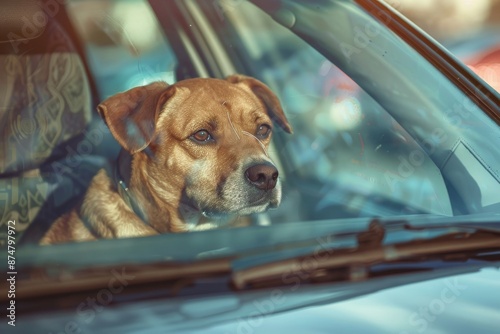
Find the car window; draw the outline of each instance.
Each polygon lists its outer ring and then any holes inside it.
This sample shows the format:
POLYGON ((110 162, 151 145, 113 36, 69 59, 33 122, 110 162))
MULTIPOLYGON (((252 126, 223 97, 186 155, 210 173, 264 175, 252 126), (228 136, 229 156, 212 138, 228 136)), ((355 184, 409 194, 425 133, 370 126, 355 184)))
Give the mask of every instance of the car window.
MULTIPOLYGON (((289 138, 277 139, 274 159, 281 162, 283 179, 291 180, 284 185, 287 194, 279 209, 253 218, 258 222, 269 221, 280 222, 333 218, 367 217, 375 215, 387 216, 414 213, 451 214, 451 207, 444 182, 436 167, 407 132, 387 112, 350 78, 308 44, 275 22, 249 2, 238 3, 238 11, 234 10, 235 3, 214 3, 222 20, 226 20, 235 52, 248 69, 247 73, 271 85, 282 101, 288 117, 293 122, 296 134, 289 138)), ((150 7, 145 1, 73 2, 69 8, 80 34, 84 38, 89 61, 102 97, 107 97, 122 91, 157 80, 162 80, 173 83, 176 62, 172 50, 166 42, 150 7), (138 14, 145 19, 137 20, 138 14)))
POLYGON ((90 66, 102 99, 137 86, 144 85, 154 81, 161 80, 171 83, 175 81, 175 69, 177 62, 174 53, 162 32, 154 13, 146 0, 120 1, 107 0, 103 1, 76 1, 68 3, 68 12, 78 32, 83 40, 90 66))
MULTIPOLYGON (((84 43, 86 59, 99 92, 100 101, 131 88, 160 80, 173 83, 181 79, 175 76, 177 65, 195 63, 200 76, 208 73, 233 74, 232 70, 257 78, 269 86, 279 98, 294 129, 293 136, 277 130, 269 153, 277 165, 283 188, 282 203, 278 208, 257 214, 238 216, 237 226, 244 226, 325 220, 341 224, 345 219, 363 217, 408 217, 412 215, 459 215, 498 211, 499 171, 496 165, 498 129, 495 123, 468 97, 411 47, 352 1, 332 1, 324 7, 329 13, 301 12, 297 13, 319 15, 325 34, 317 32, 316 37, 335 38, 326 45, 301 37, 287 24, 286 17, 273 17, 249 1, 195 1, 148 2, 143 0, 121 1, 90 1, 70 1, 67 7, 70 18, 84 43), (162 9, 173 15, 176 23, 168 27, 162 9), (328 54, 327 46, 338 44, 335 57, 328 54), (182 45, 190 56, 176 58, 182 45), (164 37, 179 34, 175 44, 164 37), (330 25, 329 14, 337 21, 337 26, 330 25)), ((49 176, 57 180, 62 173, 85 188, 99 168, 106 168, 117 184, 116 170, 108 164, 116 164, 118 143, 102 121, 94 114, 99 121, 83 134, 75 130, 74 147, 48 161, 49 176), (86 161, 102 154, 99 163, 89 162, 93 173, 80 180, 86 161), (100 149, 108 145, 115 145, 109 149, 100 149)), ((52 191, 59 208, 71 206, 63 201, 78 194, 69 181, 66 192, 52 191)), ((301 9, 315 4, 284 1, 283 6, 290 4, 301 9)), ((311 18, 306 15, 297 15, 303 25, 311 24, 311 18)), ((54 220, 45 219, 46 227, 54 220)), ((90 106, 86 106, 85 111, 90 114, 90 106)))
POLYGON ((382 213, 386 215, 405 212, 431 212, 443 214, 463 214, 497 210, 499 204, 494 194, 500 189, 498 171, 494 166, 497 155, 491 143, 495 142, 498 131, 496 124, 478 108, 468 95, 460 91, 441 73, 392 32, 384 32, 366 22, 369 16, 358 15, 357 10, 347 11, 342 6, 350 6, 343 2, 332 2, 328 14, 313 12, 314 4, 299 6, 289 1, 280 8, 257 3, 271 15, 259 13, 261 9, 247 2, 230 3, 219 1, 218 15, 211 17, 214 26, 220 26, 218 33, 238 60, 244 60, 246 70, 270 84, 277 91, 291 116, 293 124, 300 130, 278 151, 289 164, 288 185, 299 182, 298 193, 310 194, 311 200, 305 194, 298 202, 305 201, 304 208, 311 210, 320 203, 333 202, 340 205, 326 206, 327 216, 336 215, 343 216, 382 213), (326 32, 318 35, 316 21, 320 22, 326 32), (335 62, 330 63, 323 55, 326 51, 335 62), (332 25, 325 17, 335 18, 337 25, 332 25), (313 196, 323 189, 321 200, 313 196), (341 71, 340 67, 351 74, 351 79, 341 71), (304 191, 313 184, 311 193, 304 191))
MULTIPOLYGON (((298 216, 302 218, 315 219, 331 217, 350 217, 415 213, 432 213, 450 215, 452 211, 446 187, 438 168, 416 142, 397 121, 353 80, 311 46, 250 3, 242 2, 237 10, 220 2, 223 23, 230 26, 231 35, 221 32, 252 74, 273 86, 283 103, 287 113, 295 128, 295 134, 289 138, 284 138, 278 154, 287 161, 286 175, 289 194, 294 192, 304 194, 299 201, 305 202, 298 216)), ((294 203, 290 203, 290 207, 301 207, 294 203)))

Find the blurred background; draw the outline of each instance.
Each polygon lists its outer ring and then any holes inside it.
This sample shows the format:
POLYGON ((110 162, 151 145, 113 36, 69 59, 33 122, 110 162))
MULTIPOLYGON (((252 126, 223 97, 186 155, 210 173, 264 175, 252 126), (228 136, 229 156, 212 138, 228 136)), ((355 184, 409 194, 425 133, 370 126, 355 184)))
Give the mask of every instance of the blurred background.
POLYGON ((446 47, 495 89, 500 92, 500 0, 387 0, 389 4, 411 20, 446 47))
MULTIPOLYGON (((69 5, 70 12, 79 30, 87 44, 91 64, 103 68, 99 71, 104 76, 97 82, 104 82, 123 90, 155 80, 174 81, 173 72, 175 65, 175 59, 157 56, 173 54, 167 44, 147 0, 126 1, 106 0, 92 0, 84 2, 72 0, 69 5), (124 69, 123 62, 136 62, 138 58, 142 58, 140 72, 139 76, 129 72, 127 81, 113 79, 112 73, 124 69)), ((414 22, 448 49, 495 89, 500 92, 500 0, 387 0, 386 2, 414 22)), ((242 0, 212 0, 226 4, 231 8, 240 4, 242 0)), ((107 87, 99 87, 104 97, 112 95, 116 91, 107 87)))
POLYGON ((472 35, 479 30, 491 27, 498 26, 500 19, 500 0, 393 0, 389 0, 388 3, 393 7, 402 13, 442 43, 454 39, 460 39, 464 37, 472 35))

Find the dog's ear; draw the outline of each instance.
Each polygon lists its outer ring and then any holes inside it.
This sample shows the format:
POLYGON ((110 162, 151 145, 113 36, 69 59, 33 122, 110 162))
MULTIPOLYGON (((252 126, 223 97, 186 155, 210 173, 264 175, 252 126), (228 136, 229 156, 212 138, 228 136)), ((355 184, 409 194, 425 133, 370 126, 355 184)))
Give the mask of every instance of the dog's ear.
POLYGON ((225 79, 228 81, 235 84, 239 84, 243 85, 247 87, 263 102, 267 109, 270 117, 275 122, 288 133, 292 133, 293 132, 292 128, 285 115, 282 108, 278 98, 271 90, 270 88, 260 81, 254 78, 242 75, 236 74, 228 77, 225 79))
POLYGON ((132 154, 143 150, 150 144, 155 132, 156 124, 163 107, 169 98, 173 96, 175 92, 175 86, 170 86, 164 82, 155 82, 148 85, 136 87, 127 91, 113 95, 98 105, 97 110, 109 128, 112 134, 122 147, 132 154))

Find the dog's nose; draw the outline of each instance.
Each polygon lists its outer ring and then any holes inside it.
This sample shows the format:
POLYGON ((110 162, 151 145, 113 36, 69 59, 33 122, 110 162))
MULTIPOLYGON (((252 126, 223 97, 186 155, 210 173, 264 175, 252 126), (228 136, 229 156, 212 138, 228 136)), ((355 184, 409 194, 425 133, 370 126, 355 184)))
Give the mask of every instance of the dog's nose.
POLYGON ((255 186, 259 189, 264 190, 270 190, 275 188, 277 182, 278 176, 278 171, 273 165, 267 164, 257 164, 248 168, 245 173, 247 179, 255 186))

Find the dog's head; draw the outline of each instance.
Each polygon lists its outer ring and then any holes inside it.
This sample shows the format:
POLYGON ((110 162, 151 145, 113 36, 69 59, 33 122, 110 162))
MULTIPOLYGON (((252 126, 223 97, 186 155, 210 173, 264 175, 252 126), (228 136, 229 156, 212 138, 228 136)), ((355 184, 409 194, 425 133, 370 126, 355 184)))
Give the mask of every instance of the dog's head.
POLYGON ((135 156, 140 155, 147 163, 140 169, 131 172, 146 175, 142 181, 150 183, 149 190, 167 203, 177 199, 179 205, 186 205, 208 216, 215 216, 234 213, 245 214, 260 212, 279 205, 281 198, 281 188, 278 170, 270 159, 268 150, 275 124, 290 134, 292 129, 284 114, 278 99, 266 85, 256 79, 240 75, 232 75, 225 80, 200 78, 181 81, 170 86, 165 83, 157 82, 146 86, 138 87, 111 97, 99 105, 98 109, 113 135, 123 148, 135 156))

